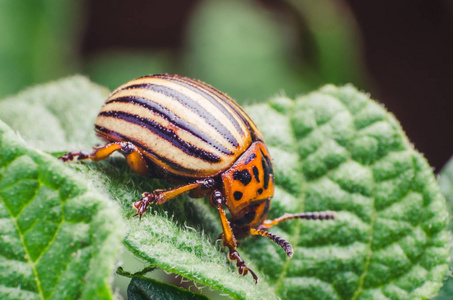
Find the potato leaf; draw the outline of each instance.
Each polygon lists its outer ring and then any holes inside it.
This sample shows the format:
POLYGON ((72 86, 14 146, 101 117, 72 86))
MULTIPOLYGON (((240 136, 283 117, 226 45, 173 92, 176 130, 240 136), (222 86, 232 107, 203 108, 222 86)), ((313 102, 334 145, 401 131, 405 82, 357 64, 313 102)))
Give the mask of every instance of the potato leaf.
POLYGON ((0 299, 112 299, 112 292, 109 279, 118 255, 124 233, 119 216, 118 205, 95 191, 77 174, 50 156, 27 146, 7 125, 0 121, 0 299))
MULTIPOLYGON (((150 264, 220 291, 238 299, 267 299, 280 297, 286 299, 423 299, 433 295, 439 290, 448 267, 449 250, 445 201, 440 193, 431 169, 424 158, 412 148, 395 118, 366 95, 349 86, 341 87, 327 86, 317 91, 293 100, 283 97, 274 98, 269 103, 250 106, 245 108, 263 132, 274 162, 276 188, 269 217, 277 217, 286 212, 332 210, 337 212, 337 219, 328 221, 291 221, 270 230, 291 242, 295 250, 293 258, 288 260, 281 248, 262 237, 245 239, 239 250, 247 264, 257 272, 260 280, 256 286, 250 276, 240 277, 215 239, 220 232, 216 213, 206 200, 180 197, 160 207, 152 206, 141 222, 132 217, 131 201, 139 199, 142 192, 170 186, 162 181, 147 179, 132 173, 120 156, 98 163, 87 162, 67 164, 79 172, 80 180, 88 185, 87 190, 94 194, 107 195, 112 201, 121 204, 122 216, 113 227, 124 226, 127 233, 124 243, 130 250, 150 264)), ((28 130, 57 130, 64 137, 64 141, 51 134, 41 134, 39 141, 34 140, 34 135, 28 135, 25 139, 34 145, 45 145, 47 150, 54 143, 67 150, 82 150, 69 147, 78 143, 88 150, 90 139, 84 137, 102 103, 102 89, 91 84, 80 76, 33 89, 2 102, 1 118, 21 104, 23 114, 27 116, 40 105, 33 93, 43 98, 42 113, 52 109, 52 128, 41 125, 47 120, 39 120, 42 129, 37 128, 35 119, 22 118, 14 124, 24 137, 28 130), (74 102, 70 93, 78 85, 80 94, 74 102), (28 109, 26 99, 35 99, 32 107, 28 109), (75 113, 76 125, 68 116, 75 113)), ((25 174, 34 174, 33 167, 26 164, 16 167, 25 174)), ((21 196, 22 188, 10 191, 21 196)), ((22 115, 16 112, 17 119, 22 115)))

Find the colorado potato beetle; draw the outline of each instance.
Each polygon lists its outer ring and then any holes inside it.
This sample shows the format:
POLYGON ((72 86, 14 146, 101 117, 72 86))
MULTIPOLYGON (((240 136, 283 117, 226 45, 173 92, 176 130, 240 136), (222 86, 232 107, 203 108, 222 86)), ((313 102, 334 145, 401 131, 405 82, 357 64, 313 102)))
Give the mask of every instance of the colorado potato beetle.
POLYGON ((236 250, 238 246, 237 240, 252 235, 260 235, 268 238, 283 248, 290 258, 294 252, 289 242, 267 231, 271 227, 284 221, 297 218, 304 219, 322 220, 335 218, 335 214, 331 211, 293 214, 285 214, 281 217, 273 220, 266 220, 274 192, 274 176, 271 158, 259 129, 237 103, 228 96, 209 85, 199 81, 176 75, 161 74, 140 77, 121 86, 111 93, 101 110, 95 122, 96 134, 107 143, 91 152, 70 152, 59 158, 63 161, 88 159, 98 161, 105 159, 116 151, 122 152, 132 170, 141 175, 164 178, 182 184, 175 188, 143 193, 142 198, 132 204, 141 218, 151 203, 161 204, 183 193, 189 192, 189 196, 197 198, 209 195, 211 205, 218 211, 223 231, 221 235, 224 247, 228 247, 230 260, 236 261, 239 274, 246 275, 249 271, 257 284, 258 278, 252 270, 248 268, 236 250), (231 217, 227 219, 225 207, 230 211, 231 217))

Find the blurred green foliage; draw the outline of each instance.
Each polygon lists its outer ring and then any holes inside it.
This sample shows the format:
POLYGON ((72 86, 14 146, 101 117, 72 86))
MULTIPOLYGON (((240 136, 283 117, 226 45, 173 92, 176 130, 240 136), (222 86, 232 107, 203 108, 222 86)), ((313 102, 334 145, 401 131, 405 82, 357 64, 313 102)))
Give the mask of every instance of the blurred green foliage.
POLYGON ((297 39, 296 33, 289 28, 275 22, 269 12, 249 1, 213 1, 203 3, 196 11, 191 21, 188 32, 188 47, 185 59, 186 70, 191 77, 199 78, 230 94, 234 98, 240 100, 264 100, 268 96, 284 90, 291 95, 307 88, 300 73, 296 72, 296 65, 301 61, 296 57, 291 57, 291 48, 297 39))
POLYGON ((32 0, 10 1, 6 0, 0 2, 0 97, 15 93, 26 86, 51 80, 73 73, 77 70, 77 66, 81 63, 77 57, 78 48, 77 43, 79 30, 82 26, 80 23, 82 19, 81 10, 81 1, 63 0, 59 1, 45 0, 32 0))
POLYGON ((83 2, 71 0, 26 0, 22 1, 0 1, 0 97, 14 93, 27 86, 51 80, 78 72, 87 75, 94 81, 113 89, 126 81, 142 75, 157 73, 176 73, 200 79, 217 87, 242 103, 261 101, 272 95, 284 93, 291 97, 298 93, 314 89, 325 83, 343 84, 351 82, 360 88, 365 88, 366 81, 361 65, 360 43, 353 17, 344 3, 332 0, 306 1, 287 0, 280 5, 285 9, 276 11, 255 1, 247 0, 232 0, 202 1, 198 3, 190 17, 187 25, 182 49, 158 49, 138 50, 127 47, 106 49, 87 58, 81 55, 82 30, 90 30, 86 23, 89 12, 83 2))
POLYGON ((130 80, 137 77, 149 74, 168 73, 173 73, 173 68, 170 63, 171 57, 168 53, 162 52, 153 52, 151 53, 126 51, 115 51, 103 53, 97 55, 88 61, 85 70, 87 74, 89 74, 91 80, 107 87, 112 90, 130 80))

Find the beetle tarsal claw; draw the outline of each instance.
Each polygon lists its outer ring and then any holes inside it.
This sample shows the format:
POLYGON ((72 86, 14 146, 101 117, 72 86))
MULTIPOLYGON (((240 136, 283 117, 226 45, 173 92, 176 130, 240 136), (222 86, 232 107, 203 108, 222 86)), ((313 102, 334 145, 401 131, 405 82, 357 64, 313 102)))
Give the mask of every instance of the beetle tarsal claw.
POLYGON ((236 265, 238 268, 238 272, 239 274, 244 276, 248 274, 249 271, 255 281, 255 284, 259 283, 258 282, 258 278, 256 274, 249 268, 247 267, 242 259, 239 255, 239 254, 235 249, 231 248, 229 250, 229 259, 232 261, 236 260, 235 261, 237 262, 236 265))
POLYGON ((137 212, 134 216, 134 217, 138 215, 140 218, 141 220, 142 215, 146 212, 148 205, 153 202, 157 199, 153 193, 148 193, 146 192, 142 194, 142 198, 140 200, 133 202, 132 206, 137 212))

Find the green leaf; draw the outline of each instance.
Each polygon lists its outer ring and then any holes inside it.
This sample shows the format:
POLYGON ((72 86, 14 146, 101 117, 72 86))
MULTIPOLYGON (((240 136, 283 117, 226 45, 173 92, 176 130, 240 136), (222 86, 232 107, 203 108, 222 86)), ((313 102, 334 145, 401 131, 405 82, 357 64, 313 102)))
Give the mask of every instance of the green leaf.
POLYGON ((120 248, 123 232, 116 204, 93 190, 75 173, 48 155, 29 147, 0 120, 0 281, 0 298, 5 299, 77 299, 112 299, 112 294, 109 279, 112 269, 120 248))
POLYGON ((173 300, 171 299, 180 300, 201 300, 208 299, 207 297, 184 290, 171 285, 159 282, 152 279, 140 277, 134 277, 129 284, 127 292, 129 300, 147 300, 152 299, 173 300))
MULTIPOLYGON (((132 172, 122 158, 112 158, 107 161, 95 164, 91 163, 86 163, 74 165, 86 179, 95 187, 108 193, 112 199, 119 202, 122 208, 127 233, 124 243, 131 251, 152 265, 231 295, 237 298, 262 299, 276 298, 275 294, 267 285, 265 281, 260 282, 259 286, 255 285, 251 277, 245 279, 237 274, 236 269, 229 263, 219 244, 214 242, 221 232, 215 211, 211 208, 208 201, 179 197, 158 207, 154 207, 140 220, 131 217, 136 213, 132 208, 131 203, 141 197, 141 193, 159 188, 170 187, 156 180, 146 180, 142 177, 132 172)), ((244 255, 244 259, 252 261, 244 255)))
POLYGON ((32 146, 44 151, 52 152, 65 151, 79 148, 89 149, 99 141, 96 137, 93 130, 93 120, 97 116, 99 108, 103 103, 110 91, 93 83, 81 76, 75 76, 68 79, 63 79, 47 85, 27 89, 16 96, 11 96, 0 101, 0 119, 9 125, 15 130, 32 146))
MULTIPOLYGON (((453 159, 451 158, 448 162, 442 169, 438 181, 441 193, 443 194, 446 199, 447 203, 447 205, 450 217, 453 215, 453 159)), ((453 231, 453 224, 451 221, 449 224, 449 229, 453 231)))
MULTIPOLYGON (((268 240, 260 237, 246 239, 238 250, 248 265, 257 272, 260 281, 256 286, 250 276, 242 277, 238 275, 235 266, 228 262, 220 245, 214 242, 220 231, 216 213, 206 200, 180 197, 161 206, 153 206, 141 221, 130 217, 135 213, 131 208, 131 202, 140 198, 141 193, 168 186, 166 182, 146 179, 131 172, 122 157, 116 157, 97 163, 70 163, 97 193, 104 193, 120 204, 127 234, 124 243, 134 253, 150 264, 228 294, 237 299, 264 299, 280 297, 286 299, 423 299, 436 294, 448 269, 449 238, 446 230, 447 218, 444 199, 440 194, 430 167, 422 156, 412 148, 396 120, 379 105, 350 86, 339 88, 327 86, 316 92, 293 100, 283 97, 273 99, 270 103, 245 108, 263 132, 273 158, 277 186, 269 217, 277 217, 286 212, 333 210, 337 212, 337 220, 319 222, 294 220, 270 230, 291 242, 295 250, 293 259, 286 258, 282 249, 268 240)), ((81 78, 73 78, 44 87, 28 91, 29 96, 41 90, 53 88, 55 99, 64 99, 65 89, 58 93, 59 87, 80 83, 81 78)), ((66 143, 83 145, 81 132, 64 138, 66 143)), ((88 128, 93 121, 88 118, 78 120, 80 128, 88 128)), ((57 142, 53 135, 43 135, 45 145, 57 142)), ((35 124, 22 117, 22 131, 35 124)), ((53 109, 62 112, 65 104, 55 101, 53 109)), ((95 115, 100 107, 93 104, 87 115, 95 115)), ((83 99, 71 105, 84 105, 83 99)))
POLYGON ((245 245, 261 270, 269 270, 270 283, 283 298, 340 299, 419 299, 434 295, 442 284, 443 277, 448 269, 449 238, 446 230, 447 218, 444 200, 440 193, 431 170, 425 159, 412 148, 396 120, 385 109, 351 86, 342 87, 326 86, 319 91, 299 98, 294 103, 285 98, 273 99, 270 106, 264 105, 249 108, 249 113, 264 133, 274 159, 278 187, 273 203, 272 217, 278 216, 284 211, 318 211, 327 209, 337 211, 337 219, 333 222, 294 222, 292 226, 284 227, 278 233, 295 244, 295 253, 291 261, 276 259, 280 255, 276 246, 256 244, 250 240, 245 245), (291 193, 295 184, 290 181, 303 181, 301 193, 291 193), (286 207, 290 200, 278 201, 293 196, 298 200, 298 207, 286 207))
MULTIPOLYGON (((440 176, 438 180, 441 192, 445 197, 447 201, 447 206, 450 217, 449 220, 449 229, 450 235, 452 235, 453 229, 453 223, 451 217, 453 214, 453 159, 450 159, 448 163, 444 166, 440 173, 440 176)), ((451 257, 453 257, 453 249, 450 249, 450 272, 446 281, 444 285, 439 292, 439 294, 432 299, 441 300, 447 300, 452 298, 453 292, 453 278, 451 275, 451 270, 453 266, 453 262, 451 261, 451 257)))

